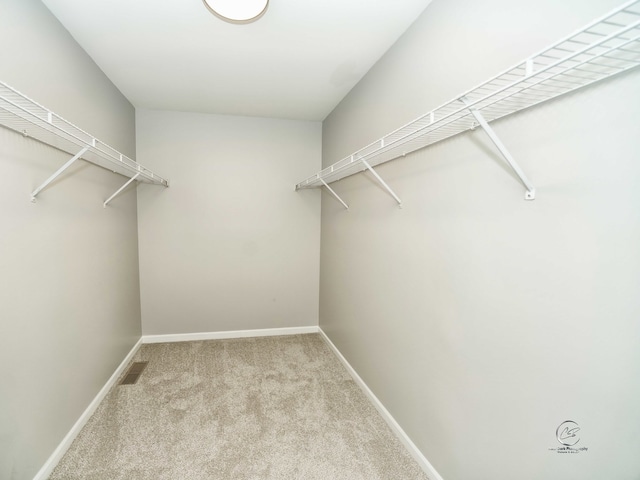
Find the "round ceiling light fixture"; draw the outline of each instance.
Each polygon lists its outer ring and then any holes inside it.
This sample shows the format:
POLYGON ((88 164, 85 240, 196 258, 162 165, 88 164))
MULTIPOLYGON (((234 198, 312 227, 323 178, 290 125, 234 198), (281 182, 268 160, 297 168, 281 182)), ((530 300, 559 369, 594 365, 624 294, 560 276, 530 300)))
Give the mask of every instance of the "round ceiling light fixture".
POLYGON ((250 23, 260 18, 266 11, 268 6, 269 0, 203 0, 204 4, 213 14, 226 21, 232 23, 237 23, 241 24, 250 23))

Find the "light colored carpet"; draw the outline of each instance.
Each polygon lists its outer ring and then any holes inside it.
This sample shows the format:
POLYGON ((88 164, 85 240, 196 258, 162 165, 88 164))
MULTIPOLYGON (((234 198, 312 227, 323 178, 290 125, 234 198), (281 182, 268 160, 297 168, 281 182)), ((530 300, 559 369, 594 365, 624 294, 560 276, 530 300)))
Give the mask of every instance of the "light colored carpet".
POLYGON ((163 480, 260 480, 264 479, 345 480, 423 480, 428 478, 413 460, 318 334, 143 345, 133 360, 150 362, 136 385, 115 386, 103 401, 52 474, 49 480, 163 480))

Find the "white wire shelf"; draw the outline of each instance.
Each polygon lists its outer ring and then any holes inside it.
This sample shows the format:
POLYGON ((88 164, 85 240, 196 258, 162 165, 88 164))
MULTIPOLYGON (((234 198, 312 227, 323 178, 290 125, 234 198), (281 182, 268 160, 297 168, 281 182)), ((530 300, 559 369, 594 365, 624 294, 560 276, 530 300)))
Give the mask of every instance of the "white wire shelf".
POLYGON ((527 199, 534 198, 534 188, 510 157, 493 132, 483 121, 490 122, 629 70, 640 65, 640 0, 632 0, 540 52, 379 139, 297 184, 295 190, 327 186, 334 195, 328 184, 367 169, 375 173, 371 167, 382 164, 479 126, 485 130, 514 169, 527 189, 527 199))
POLYGON ((101 141, 4 83, 0 81, 0 125, 47 144, 72 155, 77 155, 81 152, 80 158, 130 178, 147 183, 168 186, 169 182, 108 145, 101 141))

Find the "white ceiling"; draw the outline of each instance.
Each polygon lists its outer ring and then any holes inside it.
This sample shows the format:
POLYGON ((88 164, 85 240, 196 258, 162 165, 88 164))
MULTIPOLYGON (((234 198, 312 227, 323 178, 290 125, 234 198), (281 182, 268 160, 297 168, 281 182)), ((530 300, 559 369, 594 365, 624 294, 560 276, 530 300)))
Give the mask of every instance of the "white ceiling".
POLYGON ((323 120, 348 92, 421 13, 432 0, 271 0, 266 14, 255 23, 244 25, 226 23, 210 13, 201 0, 42 0, 126 97, 137 107, 159 109, 314 120, 323 120))

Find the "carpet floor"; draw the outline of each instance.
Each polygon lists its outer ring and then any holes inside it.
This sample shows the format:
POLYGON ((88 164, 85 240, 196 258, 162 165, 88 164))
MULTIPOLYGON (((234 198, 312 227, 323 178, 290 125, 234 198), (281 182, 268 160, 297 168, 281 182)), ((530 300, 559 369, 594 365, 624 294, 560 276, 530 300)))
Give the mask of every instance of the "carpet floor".
POLYGON ((318 334, 142 345, 133 360, 150 362, 136 384, 113 387, 50 476, 50 480, 259 480, 267 479, 342 480, 429 480, 318 334))

